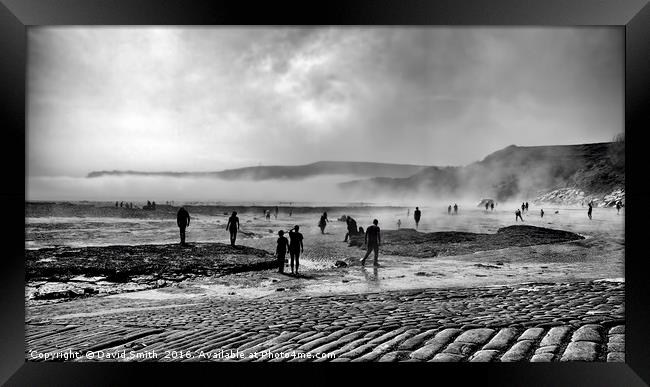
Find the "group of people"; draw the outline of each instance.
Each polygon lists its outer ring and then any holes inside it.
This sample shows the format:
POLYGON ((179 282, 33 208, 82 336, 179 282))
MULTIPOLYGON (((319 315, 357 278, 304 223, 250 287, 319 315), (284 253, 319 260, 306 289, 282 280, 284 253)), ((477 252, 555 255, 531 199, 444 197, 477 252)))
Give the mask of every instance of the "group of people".
MULTIPOLYGON (((453 209, 453 214, 456 215, 458 214, 458 208, 459 208, 457 204, 455 203, 454 202, 453 209)), ((452 213, 452 207, 450 204, 447 209, 448 215, 451 215, 452 213)), ((487 209, 487 204, 486 206, 486 211, 487 209)))
POLYGON ((124 201, 119 202, 119 206, 118 203, 118 201, 115 202, 115 207, 126 208, 133 208, 133 204, 134 203, 130 202, 125 203, 124 201))

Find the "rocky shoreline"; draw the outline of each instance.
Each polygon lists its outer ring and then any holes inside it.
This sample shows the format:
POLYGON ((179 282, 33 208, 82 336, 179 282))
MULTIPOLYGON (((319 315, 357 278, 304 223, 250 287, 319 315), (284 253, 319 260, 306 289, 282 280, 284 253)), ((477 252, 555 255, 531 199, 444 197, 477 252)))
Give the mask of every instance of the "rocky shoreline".
MULTIPOLYGON (((565 242, 584 239, 581 235, 566 231, 526 225, 517 225, 501 228, 494 234, 484 234, 452 231, 448 232, 420 233, 413 229, 390 230, 382 231, 381 240, 382 245, 381 249, 384 254, 425 258, 469 254, 481 251, 496 250, 511 247, 520 247, 565 242)), ((353 246, 364 247, 364 235, 353 235, 348 245, 353 246)))
POLYGON ((218 276, 248 271, 256 271, 274 268, 276 264, 274 257, 266 251, 245 246, 234 246, 218 243, 202 243, 185 246, 176 244, 152 245, 89 247, 78 248, 68 247, 45 248, 36 250, 25 250, 26 282, 26 296, 28 300, 61 300, 99 294, 110 294, 168 286, 189 279, 201 276, 218 276))

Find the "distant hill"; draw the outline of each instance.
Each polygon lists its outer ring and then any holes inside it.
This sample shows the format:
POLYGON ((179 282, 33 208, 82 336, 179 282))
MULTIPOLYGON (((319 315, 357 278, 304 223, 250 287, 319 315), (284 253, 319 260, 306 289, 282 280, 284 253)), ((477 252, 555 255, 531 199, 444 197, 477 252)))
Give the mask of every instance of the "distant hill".
POLYGON ((288 179, 298 179, 326 175, 349 175, 353 177, 380 177, 397 178, 411 176, 423 170, 427 166, 365 162, 322 161, 305 165, 293 166, 264 166, 248 167, 211 172, 154 172, 132 171, 95 171, 88 174, 87 178, 92 178, 104 176, 155 176, 178 177, 211 177, 229 180, 251 180, 288 179))
POLYGON ((487 197, 494 198, 498 201, 523 198, 533 198, 558 189, 571 188, 578 192, 582 191, 584 197, 609 194, 613 191, 625 187, 624 142, 616 142, 573 145, 523 147, 512 145, 489 155, 482 160, 462 167, 428 167, 409 177, 403 178, 375 178, 351 181, 339 184, 342 189, 356 195, 363 197, 370 195, 403 197, 414 196, 423 194, 444 196, 463 195, 469 194, 479 199, 487 197))

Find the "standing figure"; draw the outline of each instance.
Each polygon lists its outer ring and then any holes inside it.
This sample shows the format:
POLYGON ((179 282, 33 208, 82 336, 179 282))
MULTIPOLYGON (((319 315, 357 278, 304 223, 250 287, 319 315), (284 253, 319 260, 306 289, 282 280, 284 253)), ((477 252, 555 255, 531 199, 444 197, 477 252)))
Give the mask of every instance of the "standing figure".
POLYGON ((181 245, 184 246, 186 245, 185 240, 185 231, 186 227, 188 227, 190 223, 190 216, 187 210, 182 207, 178 210, 177 215, 177 224, 179 228, 180 232, 181 245))
POLYGON ((485 207, 485 211, 487 212, 489 208, 489 202, 486 202, 485 207))
POLYGON ((397 229, 399 230, 401 227, 401 219, 398 219, 397 224, 397 229))
POLYGON ((238 214, 234 210, 228 220, 226 227, 230 234, 230 240, 231 246, 235 246, 235 243, 237 235, 240 225, 239 219, 236 215, 238 214))
POLYGON ((279 209, 279 207, 276 204, 275 208, 274 217, 276 220, 278 215, 279 209))
POLYGON ((521 212, 524 212, 525 210, 525 203, 522 202, 521 208, 521 212))
POLYGON ((617 200, 616 206, 617 212, 617 216, 620 212, 620 208, 621 210, 622 204, 620 200, 618 202, 617 200))
POLYGON ((417 206, 414 212, 414 218, 416 225, 416 229, 418 228, 420 219, 421 219, 421 212, 417 206))
POLYGON ((324 212, 319 221, 318 225, 321 230, 321 233, 324 234, 324 230, 328 221, 327 214, 327 212, 324 212))
POLYGON ((288 216, 289 215, 290 218, 292 216, 292 212, 293 210, 291 207, 289 210, 288 216))
POLYGON ((527 202, 525 202, 525 207, 527 213, 529 208, 529 203, 527 202))
POLYGON ((452 207, 450 204, 447 209, 448 211, 448 215, 451 215, 452 207))
POLYGON ((454 209, 454 214, 457 215, 458 211, 458 206, 455 202, 453 209, 454 209))
POLYGON ((543 209, 540 209, 540 217, 543 218, 544 214, 544 213, 543 209))
POLYGON ((300 253, 304 251, 303 242, 303 235, 299 231, 299 227, 300 226, 296 225, 293 230, 289 230, 289 235, 290 241, 289 246, 291 273, 294 274, 294 258, 295 260, 295 274, 298 275, 299 261, 300 253))
POLYGON ((516 221, 519 219, 523 222, 522 212, 518 209, 515 211, 516 219, 515 217, 516 221))
POLYGON ((588 210, 587 215, 588 213, 588 217, 591 221, 592 217, 592 211, 593 205, 592 207, 592 202, 588 203, 588 210))
POLYGON ((270 221, 270 210, 266 210, 265 213, 265 217, 267 221, 270 221))
POLYGON ((117 209, 118 205, 118 201, 115 202, 115 206, 117 209))
POLYGON ((284 273, 285 259, 286 252, 289 248, 289 242, 285 236, 284 238, 284 231, 280 230, 278 233, 279 237, 277 240, 277 249, 276 247, 277 262, 279 266, 279 273, 284 273))
POLYGON ((490 202, 490 207, 492 212, 494 209, 494 202, 490 202))
POLYGON ((347 216, 346 219, 347 228, 347 232, 345 236, 344 242, 347 242, 349 238, 353 235, 355 235, 358 233, 356 220, 354 220, 351 216, 347 216))
POLYGON ((373 224, 367 227, 365 237, 365 243, 367 247, 367 251, 363 259, 360 261, 362 266, 364 266, 366 260, 370 254, 370 253, 374 251, 374 266, 378 266, 378 250, 380 243, 380 229, 378 226, 378 220, 374 218, 373 224))

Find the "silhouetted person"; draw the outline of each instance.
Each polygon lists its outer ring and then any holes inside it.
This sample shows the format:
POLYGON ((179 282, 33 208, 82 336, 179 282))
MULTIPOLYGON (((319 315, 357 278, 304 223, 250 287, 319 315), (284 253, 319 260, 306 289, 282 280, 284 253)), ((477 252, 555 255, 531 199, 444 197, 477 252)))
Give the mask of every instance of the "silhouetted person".
POLYGON ((522 202, 521 208, 521 212, 524 212, 525 210, 525 203, 522 202))
POLYGON ((277 219, 278 213, 279 211, 279 207, 277 206, 275 206, 274 219, 277 219))
POLYGON ((285 259, 285 255, 289 248, 289 243, 288 239, 284 235, 284 231, 280 230, 278 233, 279 237, 277 240, 276 255, 277 253, 277 260, 279 267, 279 272, 284 274, 285 259))
POLYGON ((527 202, 525 202, 525 207, 527 213, 529 208, 529 203, 527 202))
POLYGON ((490 205, 491 211, 495 210, 494 209, 494 202, 491 202, 490 205))
POLYGON ((622 209, 622 205, 621 201, 617 201, 616 205, 617 213, 618 215, 620 212, 621 207, 622 209))
POLYGON ((295 260, 295 274, 298 275, 299 261, 300 253, 304 251, 303 242, 303 235, 299 231, 299 227, 300 226, 296 225, 293 230, 289 231, 289 236, 290 240, 289 247, 290 259, 290 263, 292 274, 294 274, 294 258, 295 260))
POLYGON ((540 217, 543 218, 544 214, 544 210, 542 209, 540 209, 540 217))
POLYGON ((364 229, 362 229, 364 228, 360 226, 358 232, 359 234, 364 235, 365 233, 364 229))
POLYGON ((518 208, 515 212, 516 217, 516 221, 518 221, 518 219, 521 219, 522 223, 523 221, 522 213, 518 208))
POLYGON ((416 225, 416 229, 418 228, 419 222, 421 218, 421 212, 417 206, 414 212, 414 218, 416 225))
POLYGON ((239 219, 236 215, 238 214, 234 210, 228 220, 226 227, 230 234, 230 238, 231 246, 235 246, 236 239, 238 230, 239 230, 240 224, 239 219))
POLYGON ((324 230, 328 221, 327 214, 327 212, 324 212, 319 221, 318 225, 321 230, 321 233, 324 234, 324 230))
POLYGON ((265 217, 267 221, 270 221, 270 210, 266 210, 265 213, 265 217))
POLYGON ((452 207, 450 204, 447 209, 448 211, 448 215, 451 215, 452 207))
POLYGON ((185 207, 182 207, 178 210, 177 215, 177 224, 180 230, 180 233, 181 245, 186 245, 185 240, 185 231, 186 227, 188 227, 190 223, 190 216, 188 212, 183 208, 185 207))
POLYGON ((358 234, 356 219, 355 221, 351 216, 347 216, 346 220, 347 228, 347 232, 345 237, 344 242, 347 242, 350 236, 358 234))
POLYGON ((593 207, 591 201, 588 205, 588 211, 587 213, 590 220, 592 219, 592 209, 593 207))
POLYGON ((370 253, 374 251, 374 266, 378 266, 378 251, 380 243, 380 228, 376 225, 378 225, 378 220, 374 218, 373 223, 374 224, 367 227, 365 237, 365 243, 367 247, 367 251, 363 259, 360 260, 362 267, 370 254, 370 253))
POLYGON ((151 208, 151 202, 149 201, 147 201, 147 207, 148 209, 151 208))
POLYGON ((401 219, 398 219, 397 224, 397 229, 399 230, 401 227, 401 219))
POLYGON ((118 205, 118 201, 115 202, 115 206, 117 209, 118 205))
POLYGON ((155 210, 156 208, 156 204, 154 200, 152 203, 152 209, 155 210))
POLYGON ((292 215, 292 213, 293 209, 291 207, 289 210, 289 217, 293 216, 292 215))
POLYGON ((454 211, 455 216, 458 212, 458 205, 455 203, 453 207, 454 211))
POLYGON ((125 202, 121 201, 120 204, 121 209, 123 207, 123 203, 125 202))
POLYGON ((489 202, 486 202, 485 207, 485 211, 487 212, 489 208, 489 202))

